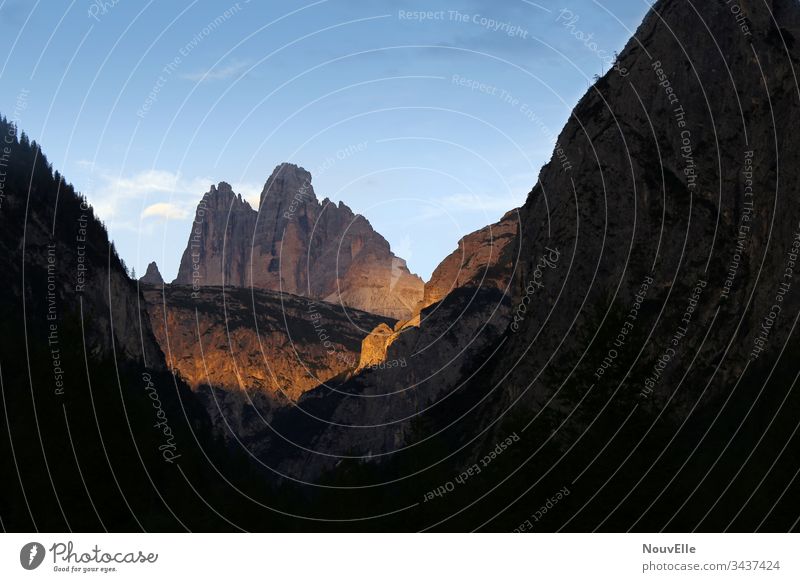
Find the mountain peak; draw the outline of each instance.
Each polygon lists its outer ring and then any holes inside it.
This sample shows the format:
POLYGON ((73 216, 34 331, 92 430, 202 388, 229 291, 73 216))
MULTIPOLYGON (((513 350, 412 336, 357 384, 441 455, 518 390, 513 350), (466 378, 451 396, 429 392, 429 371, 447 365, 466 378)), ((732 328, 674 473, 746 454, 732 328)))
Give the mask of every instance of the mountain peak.
POLYGON ((199 220, 207 209, 213 209, 222 210, 226 212, 233 210, 239 210, 241 206, 246 206, 247 211, 252 209, 248 202, 242 198, 241 194, 236 194, 229 183, 222 181, 215 185, 211 185, 209 190, 203 197, 197 209, 197 217, 199 220))
POLYGON ((155 285, 159 286, 164 284, 164 281, 161 275, 156 262, 154 261, 148 264, 145 274, 139 279, 140 283, 151 285, 155 285))
POLYGON ((290 162, 277 165, 265 184, 257 212, 242 200, 224 182, 212 188, 197 207, 196 216, 175 282, 184 284, 249 286, 307 296, 397 319, 407 318, 424 293, 424 281, 409 273, 405 264, 392 253, 388 242, 360 215, 356 215, 344 202, 334 203, 327 198, 320 204, 311 185, 311 173, 290 162))
POLYGON ((312 178, 311 173, 296 164, 284 162, 277 165, 265 184, 260 197, 260 205, 264 204, 266 197, 273 198, 279 201, 296 199, 304 201, 317 201, 312 184, 312 178))
POLYGON ((212 184, 210 191, 212 194, 217 192, 222 193, 233 193, 233 190, 230 184, 224 181, 220 181, 216 186, 212 184))

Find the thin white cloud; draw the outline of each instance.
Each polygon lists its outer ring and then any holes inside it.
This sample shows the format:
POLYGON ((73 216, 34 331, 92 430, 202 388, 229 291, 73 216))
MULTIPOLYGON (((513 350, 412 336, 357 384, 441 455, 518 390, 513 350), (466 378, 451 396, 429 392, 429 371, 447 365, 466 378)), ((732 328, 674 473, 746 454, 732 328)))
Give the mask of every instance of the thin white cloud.
POLYGON ((210 181, 206 179, 185 180, 180 174, 161 170, 150 170, 141 172, 128 177, 121 176, 113 177, 106 176, 109 181, 108 185, 116 195, 126 198, 139 198, 145 195, 156 193, 185 194, 192 191, 196 194, 196 187, 207 187, 210 181), (206 186, 201 186, 202 182, 206 186))
MULTIPOLYGON (((201 198, 217 180, 205 176, 185 177, 181 173, 155 169, 138 172, 125 176, 115 174, 103 168, 94 167, 91 174, 89 191, 84 192, 100 218, 110 227, 136 232, 144 226, 136 219, 155 218, 174 220, 187 220, 194 216, 195 209, 201 198)), ((256 183, 248 182, 232 183, 234 192, 239 193, 252 207, 257 209, 262 187, 256 183)), ((89 169, 89 164, 79 164, 85 168, 89 169)))
POLYGON ((261 194, 263 187, 255 183, 235 183, 231 185, 235 193, 242 194, 242 196, 254 209, 258 209, 261 194))
POLYGON ((152 217, 168 220, 182 220, 188 218, 189 214, 188 210, 173 203, 160 202, 148 206, 141 214, 142 219, 152 217))
POLYGON ((245 61, 232 61, 225 66, 212 68, 204 71, 182 74, 180 78, 195 82, 206 82, 230 79, 236 76, 247 67, 249 66, 249 62, 245 61))

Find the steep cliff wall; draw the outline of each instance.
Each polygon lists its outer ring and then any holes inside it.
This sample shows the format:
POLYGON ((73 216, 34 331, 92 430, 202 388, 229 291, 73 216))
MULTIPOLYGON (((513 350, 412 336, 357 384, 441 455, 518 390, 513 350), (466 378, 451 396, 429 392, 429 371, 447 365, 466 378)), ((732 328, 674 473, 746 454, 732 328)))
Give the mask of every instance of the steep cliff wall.
POLYGON ((318 202, 308 171, 287 163, 278 166, 267 181, 262 192, 258 212, 224 183, 212 187, 199 204, 187 246, 183 254, 176 283, 195 286, 226 285, 279 291, 335 303, 397 319, 407 318, 422 297, 424 284, 420 278, 410 273, 404 260, 392 254, 388 243, 363 216, 354 214, 344 203, 334 204, 327 199, 318 202))
POLYGON ((169 367, 174 370, 193 388, 208 386, 219 389, 264 391, 280 404, 295 400, 306 391, 324 383, 331 378, 356 367, 361 341, 370 329, 383 322, 394 322, 368 313, 350 310, 346 313, 338 306, 274 292, 236 288, 204 287, 198 292, 187 286, 169 285, 165 287, 144 287, 144 294, 154 333, 166 356, 169 367))

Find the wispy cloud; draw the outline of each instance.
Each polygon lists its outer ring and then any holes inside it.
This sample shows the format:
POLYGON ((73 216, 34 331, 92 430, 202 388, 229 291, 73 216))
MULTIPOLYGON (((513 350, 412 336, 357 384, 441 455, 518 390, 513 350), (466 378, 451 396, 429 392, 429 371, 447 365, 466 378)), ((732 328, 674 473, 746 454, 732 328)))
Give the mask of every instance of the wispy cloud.
POLYGON ((148 206, 144 210, 141 215, 142 218, 154 217, 169 220, 180 220, 188 218, 189 214, 188 210, 186 208, 174 203, 159 202, 148 206))
POLYGON ((261 193, 263 189, 261 185, 254 183, 240 183, 236 184, 232 184, 232 187, 235 192, 242 195, 242 196, 254 209, 258 209, 261 193))
POLYGON ((187 73, 180 76, 184 79, 195 82, 208 82, 229 79, 235 77, 247 67, 251 64, 247 61, 241 61, 235 60, 230 62, 226 65, 192 73, 187 73))
POLYGON ((212 182, 211 178, 201 177, 186 180, 180 173, 161 170, 147 170, 127 177, 123 176, 111 177, 107 175, 108 187, 118 195, 127 198, 140 198, 148 194, 158 193, 181 194, 198 194, 198 191, 208 187, 212 182))
POLYGON ((121 176, 103 169, 94 168, 91 174, 90 189, 84 192, 100 218, 113 230, 120 229, 131 231, 141 230, 143 219, 163 219, 181 220, 187 217, 196 203, 212 182, 211 178, 185 178, 178 173, 159 170, 149 170, 121 176))
MULTIPOLYGON (((139 232, 147 222, 168 220, 181 221, 193 218, 197 203, 217 180, 206 176, 187 177, 178 172, 153 169, 121 176, 105 169, 94 167, 89 163, 77 162, 81 167, 91 172, 90 189, 84 192, 100 218, 111 228, 139 232)), ((234 192, 239 193, 255 208, 259 201, 261 186, 250 182, 232 183, 234 192)))

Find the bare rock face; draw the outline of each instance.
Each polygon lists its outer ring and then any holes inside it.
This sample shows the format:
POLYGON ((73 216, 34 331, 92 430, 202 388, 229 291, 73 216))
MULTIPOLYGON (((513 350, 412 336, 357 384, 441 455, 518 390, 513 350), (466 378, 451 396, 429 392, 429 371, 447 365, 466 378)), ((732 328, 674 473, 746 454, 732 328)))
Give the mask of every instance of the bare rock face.
POLYGON ((425 294, 430 304, 418 302, 409 318, 397 322, 383 321, 362 336, 357 367, 318 387, 306 386, 296 399, 296 406, 278 409, 254 402, 251 407, 230 394, 224 394, 226 410, 235 435, 260 456, 294 478, 313 480, 336 466, 339 454, 386 455, 403 448, 416 434, 420 413, 450 408, 449 400, 460 390, 460 384, 509 325, 511 309, 508 291, 519 252, 517 241, 517 211, 510 211, 499 222, 465 236, 459 243, 459 249, 446 258, 433 273, 433 289, 425 294), (285 446, 286 442, 301 444, 313 454, 285 446), (269 419, 271 431, 262 430, 265 417, 269 419))
POLYGON ((140 283, 148 285, 160 286, 164 284, 164 281, 157 266, 156 262, 152 262, 148 264, 145 275, 140 278, 139 281, 140 283))
POLYGON ((387 459, 417 437, 420 420, 451 406, 451 401, 463 388, 463 382, 484 358, 488 348, 498 340, 508 325, 511 310, 509 298, 497 289, 474 289, 462 288, 451 292, 440 304, 422 310, 420 327, 410 326, 394 331, 385 326, 379 328, 385 335, 375 336, 379 341, 373 354, 362 352, 361 370, 356 375, 307 392, 298 402, 297 408, 281 410, 274 418, 274 428, 285 438, 303 446, 306 450, 278 448, 267 452, 283 472, 296 478, 314 480, 335 467, 341 455, 363 455, 367 460, 376 454, 376 461, 387 459))
POLYGON ((261 194, 259 210, 254 210, 225 183, 211 188, 199 205, 187 248, 183 255, 176 283, 195 286, 222 285, 257 288, 284 292, 326 301, 396 319, 408 318, 423 295, 424 285, 420 278, 410 273, 404 260, 393 254, 387 241, 377 233, 363 216, 354 214, 344 203, 334 204, 327 199, 319 202, 312 186, 310 173, 296 165, 285 163, 278 166, 267 181, 261 194))
POLYGON ((189 286, 169 285, 163 288, 145 287, 144 294, 154 333, 166 356, 169 367, 176 372, 194 389, 204 386, 232 391, 249 390, 263 392, 279 403, 295 400, 306 391, 356 367, 361 341, 369 329, 392 321, 367 313, 351 310, 346 313, 338 306, 273 292, 235 288, 205 287, 196 292, 189 286))
POLYGON ((415 307, 412 317, 398 322, 393 330, 381 325, 364 339, 359 369, 376 366, 387 358, 387 350, 407 329, 421 326, 421 310, 443 300, 450 293, 459 288, 486 289, 496 289, 505 294, 510 291, 519 249, 518 245, 512 244, 516 239, 519 219, 518 208, 507 213, 496 223, 485 227, 467 235, 459 241, 458 248, 441 262, 433 272, 430 281, 425 284, 423 300, 415 307))
POLYGON ((223 285, 232 286, 245 286, 250 266, 250 257, 257 214, 241 196, 234 194, 229 184, 222 182, 217 186, 212 186, 209 192, 204 195, 197 208, 186 250, 184 251, 175 283, 190 285, 195 287, 223 285))
POLYGON ((426 307, 441 300, 454 289, 462 287, 493 287, 505 292, 509 289, 513 275, 513 263, 516 257, 506 250, 517 235, 519 218, 517 209, 507 213, 497 222, 465 236, 459 241, 457 249, 442 261, 432 274, 431 278, 425 285, 423 306, 426 307))
POLYGON ((767 529, 790 530, 798 512, 796 497, 780 511, 771 511, 783 494, 771 492, 763 507, 750 503, 765 480, 788 483, 798 472, 797 458, 784 462, 786 436, 771 429, 776 424, 797 427, 796 363, 789 363, 797 349, 796 326, 800 303, 796 262, 800 239, 800 133, 800 95, 796 81, 800 54, 800 5, 794 0, 685 1, 658 0, 611 70, 581 98, 520 214, 523 258, 515 280, 511 324, 500 354, 471 385, 475 395, 500 387, 496 398, 481 402, 480 413, 461 425, 462 438, 491 426, 478 449, 491 447, 511 426, 495 421, 512 406, 529 411, 522 423, 530 449, 553 459, 580 449, 583 459, 565 462, 533 492, 530 478, 516 487, 542 499, 565 478, 584 475, 572 509, 548 518, 550 527, 587 531, 767 529), (593 457, 614 449, 603 465, 583 474, 593 457), (741 467, 735 454, 723 456, 733 441, 749 462, 741 467), (728 462, 729 474, 713 472, 728 462))
MULTIPOLYGON (((497 376, 520 391, 554 354, 567 369, 579 360, 594 372, 612 347, 619 358, 601 378, 605 387, 612 372, 629 383, 624 393, 644 410, 671 403, 670 411, 679 414, 678 401, 688 408, 730 389, 749 360, 751 368, 764 360, 758 339, 763 321, 771 312, 797 237, 800 205, 794 193, 800 186, 800 173, 784 169, 798 167, 800 110, 795 78, 800 54, 800 6, 789 0, 746 0, 736 3, 663 0, 656 2, 612 69, 580 100, 559 137, 557 147, 521 211, 523 260, 514 282, 517 307, 510 340, 497 376), (638 303, 643 305, 625 348, 592 345, 593 331, 613 317, 626 316, 638 303), (543 266, 553 248, 561 251, 561 259, 555 267, 543 266), (681 390, 673 397, 674 386, 703 386, 706 390, 681 390), (580 357, 588 347, 598 350, 589 363, 580 357), (671 362, 662 370, 657 365, 666 351, 671 362), (535 337, 539 350, 528 348, 535 337)), ((785 316, 770 329, 768 348, 774 356, 789 334, 792 317, 785 316)), ((793 291, 780 298, 783 314, 797 313, 800 294, 793 291)), ((619 334, 620 325, 602 331, 619 334)))
MULTIPOLYGON (((373 455, 385 456, 402 449, 417 436, 419 419, 427 413, 449 408, 452 397, 457 396, 462 384, 502 335, 511 320, 510 290, 520 249, 517 243, 518 211, 512 210, 496 223, 469 234, 459 241, 459 248, 441 262, 425 287, 424 300, 417 305, 411 318, 397 322, 393 328, 382 322, 362 341, 360 361, 355 375, 335 384, 332 390, 319 388, 305 394, 298 405, 312 417, 327 420, 302 434, 291 432, 290 436, 320 454, 292 454, 279 461, 287 473, 305 479, 314 479, 335 466, 338 454, 357 453, 369 458, 373 455), (347 427, 359 425, 358 431, 347 427)), ((290 431, 296 411, 286 411, 275 419, 290 431)))
POLYGON ((382 323, 375 328, 362 340, 358 368, 363 369, 380 363, 385 360, 386 350, 390 340, 395 334, 394 330, 386 324, 382 323))

